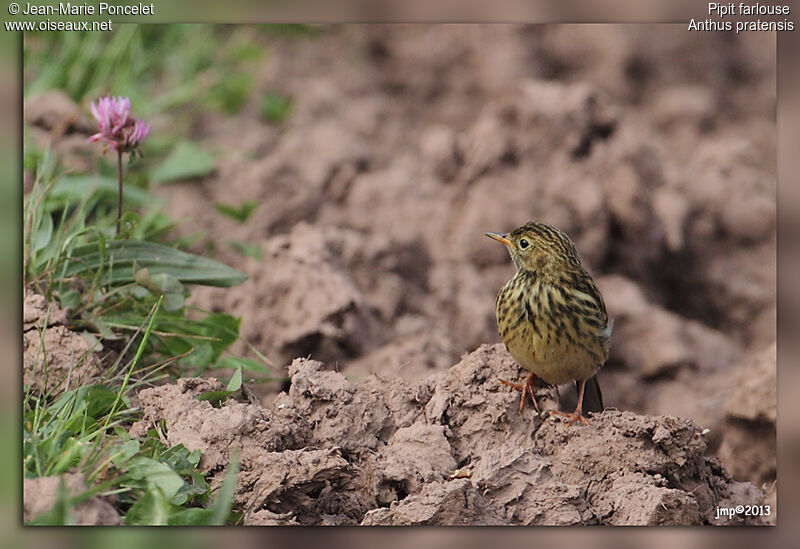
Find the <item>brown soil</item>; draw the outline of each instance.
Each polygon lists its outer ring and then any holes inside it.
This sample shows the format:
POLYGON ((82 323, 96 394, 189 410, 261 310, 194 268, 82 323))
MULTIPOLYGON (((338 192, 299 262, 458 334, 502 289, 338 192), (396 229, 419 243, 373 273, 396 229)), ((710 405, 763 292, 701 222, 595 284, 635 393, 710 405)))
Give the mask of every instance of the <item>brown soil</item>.
POLYGON ((55 394, 69 387, 73 388, 90 384, 98 380, 103 372, 103 366, 88 339, 65 327, 66 317, 65 313, 53 303, 48 303, 44 297, 28 289, 24 289, 23 307, 23 381, 25 390, 43 394, 55 394))
MULTIPOLYGON (((737 422, 726 404, 741 383, 774 383, 774 373, 752 367, 759 353, 775 343, 775 209, 774 38, 762 33, 728 39, 669 26, 394 26, 333 27, 311 41, 275 40, 260 81, 264 89, 277 89, 294 97, 297 109, 279 130, 242 116, 233 120, 207 115, 197 129, 209 147, 222 149, 216 174, 206 180, 163 188, 173 214, 187 219, 183 232, 204 231, 219 249, 221 258, 250 274, 250 281, 233 289, 197 289, 196 304, 243 316, 243 334, 280 365, 306 355, 358 379, 372 372, 414 381, 453 364, 461 354, 496 339, 494 296, 514 270, 504 249, 482 236, 485 231, 506 231, 530 219, 544 219, 569 232, 603 291, 610 315, 617 318, 611 358, 600 376, 608 404, 619 409, 691 417, 709 431, 709 445, 714 452, 737 422), (247 223, 239 224, 209 212, 214 201, 230 202, 256 198, 261 206, 247 223), (264 253, 261 261, 243 258, 228 249, 230 240, 257 243, 264 253)), ((775 423, 765 419, 750 433, 761 441, 759 465, 731 450, 721 454, 740 480, 765 481, 775 466, 775 423)), ((267 388, 262 402, 269 405, 280 385, 267 388)), ((775 398, 761 404, 775 409, 775 398)))
MULTIPOLYGON (((280 393, 271 409, 230 401, 220 408, 196 399, 196 394, 223 387, 213 379, 189 379, 139 392, 145 417, 130 429, 131 436, 143 436, 155 422, 165 421, 168 442, 203 451, 201 470, 219 476, 235 452, 242 459, 234 501, 245 513, 244 524, 352 524, 377 525, 533 524, 542 525, 597 524, 682 525, 714 523, 715 507, 742 502, 763 503, 764 493, 752 484, 734 481, 716 458, 707 457, 705 436, 692 420, 666 416, 646 416, 611 410, 591 417, 589 426, 570 425, 557 416, 543 421, 528 407, 521 416, 516 412, 516 395, 497 380, 516 377, 519 369, 501 344, 483 345, 450 369, 412 382, 372 375, 353 383, 314 360, 298 359, 292 363, 290 393, 280 393)), ((543 408, 554 408, 555 397, 551 389, 537 390, 543 408)))
MULTIPOLYGON (((59 484, 63 480, 68 498, 79 496, 86 491, 85 481, 82 474, 76 473, 68 473, 61 476, 42 477, 33 479, 24 479, 23 490, 23 522, 27 523, 51 509, 56 502, 59 492, 59 484)), ((93 496, 72 506, 70 511, 73 524, 78 525, 120 525, 120 517, 113 505, 99 496, 93 496)))
MULTIPOLYGON (((250 280, 232 289, 193 288, 194 304, 242 316, 242 334, 277 363, 287 382, 257 387, 264 407, 232 403, 214 410, 191 395, 213 381, 186 380, 141 394, 146 422, 165 417, 171 440, 207 450, 203 466, 216 473, 226 464, 231 446, 241 448, 243 465, 237 502, 249 508, 248 523, 663 523, 704 523, 719 502, 756 503, 752 486, 731 481, 712 455, 716 453, 737 480, 762 484, 775 499, 775 191, 775 36, 766 32, 738 36, 686 32, 684 26, 391 25, 331 27, 311 39, 272 38, 252 102, 236 118, 203 112, 192 134, 217 155, 217 172, 202 180, 160 187, 181 234, 204 233, 222 260, 248 273, 250 280), (610 411, 594 418, 589 429, 548 421, 535 432, 531 417, 516 418, 514 395, 496 385, 498 377, 522 375, 499 347, 480 347, 498 340, 494 317, 494 296, 514 270, 504 249, 481 235, 511 229, 530 219, 542 219, 563 228, 574 240, 616 320, 611 357, 599 377, 610 411), (275 90, 293 97, 296 108, 281 126, 265 124, 258 117, 258 94, 275 90), (236 204, 256 199, 260 207, 241 225, 213 211, 214 202, 236 204), (259 261, 236 254, 230 242, 257 244, 264 257, 259 261), (472 470, 470 477, 450 479, 456 469, 472 470), (479 386, 467 372, 481 370, 479 386)), ((46 122, 48 109, 41 107, 33 115, 46 122)), ((42 136, 55 124, 40 122, 42 136)), ((574 392, 562 390, 566 406, 574 392)))

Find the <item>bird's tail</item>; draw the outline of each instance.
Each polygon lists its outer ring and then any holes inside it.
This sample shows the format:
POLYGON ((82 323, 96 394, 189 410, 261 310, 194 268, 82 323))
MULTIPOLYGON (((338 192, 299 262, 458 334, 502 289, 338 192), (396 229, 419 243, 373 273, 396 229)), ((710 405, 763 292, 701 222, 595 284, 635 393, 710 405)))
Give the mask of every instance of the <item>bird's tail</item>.
MULTIPOLYGON (((604 408, 602 394, 597 379, 597 375, 585 381, 585 383, 582 407, 582 412, 602 412, 604 408)), ((578 382, 576 382, 577 387, 578 382)))

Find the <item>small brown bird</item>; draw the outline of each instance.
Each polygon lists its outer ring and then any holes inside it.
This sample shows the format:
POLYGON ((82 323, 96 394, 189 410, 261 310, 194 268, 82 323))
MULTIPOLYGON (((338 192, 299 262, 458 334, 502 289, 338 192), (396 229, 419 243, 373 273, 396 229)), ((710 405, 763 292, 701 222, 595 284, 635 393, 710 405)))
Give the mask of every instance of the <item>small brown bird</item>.
POLYGON ((501 381, 522 391, 519 407, 521 412, 527 391, 538 413, 531 385, 537 377, 550 384, 558 385, 574 381, 578 390, 578 399, 575 411, 571 413, 557 411, 551 412, 567 417, 572 424, 577 421, 587 424, 582 411, 603 411, 602 395, 595 375, 607 359, 613 320, 609 322, 602 297, 593 280, 583 267, 575 245, 564 232, 546 223, 533 221, 507 234, 485 233, 490 237, 505 244, 518 271, 499 292, 496 303, 496 314, 500 336, 510 353, 521 366, 531 372, 522 385, 501 381))

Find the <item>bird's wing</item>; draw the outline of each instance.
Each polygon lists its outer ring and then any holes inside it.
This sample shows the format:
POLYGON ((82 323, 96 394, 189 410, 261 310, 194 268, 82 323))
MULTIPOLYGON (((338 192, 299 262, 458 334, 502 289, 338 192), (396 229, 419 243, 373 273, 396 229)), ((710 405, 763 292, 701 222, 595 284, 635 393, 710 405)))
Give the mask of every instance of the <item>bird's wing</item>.
POLYGON ((597 336, 601 341, 609 341, 614 323, 613 319, 609 319, 606 310, 603 298, 599 290, 592 279, 588 274, 584 273, 585 274, 577 279, 573 279, 572 291, 566 293, 567 299, 579 307, 576 309, 584 311, 583 320, 592 319, 591 324, 594 324, 594 329, 597 336))
POLYGON ((605 327, 601 331, 598 337, 603 340, 606 341, 610 340, 610 337, 613 329, 614 323, 614 318, 609 318, 605 327))

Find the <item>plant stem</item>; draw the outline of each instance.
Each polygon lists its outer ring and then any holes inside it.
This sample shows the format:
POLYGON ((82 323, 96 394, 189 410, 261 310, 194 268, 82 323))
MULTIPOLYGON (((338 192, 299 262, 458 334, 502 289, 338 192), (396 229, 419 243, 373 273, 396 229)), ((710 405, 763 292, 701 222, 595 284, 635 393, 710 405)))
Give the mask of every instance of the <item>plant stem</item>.
POLYGON ((119 236, 121 229, 121 220, 123 204, 123 175, 122 154, 122 150, 117 150, 118 156, 118 213, 116 229, 117 236, 119 236))

